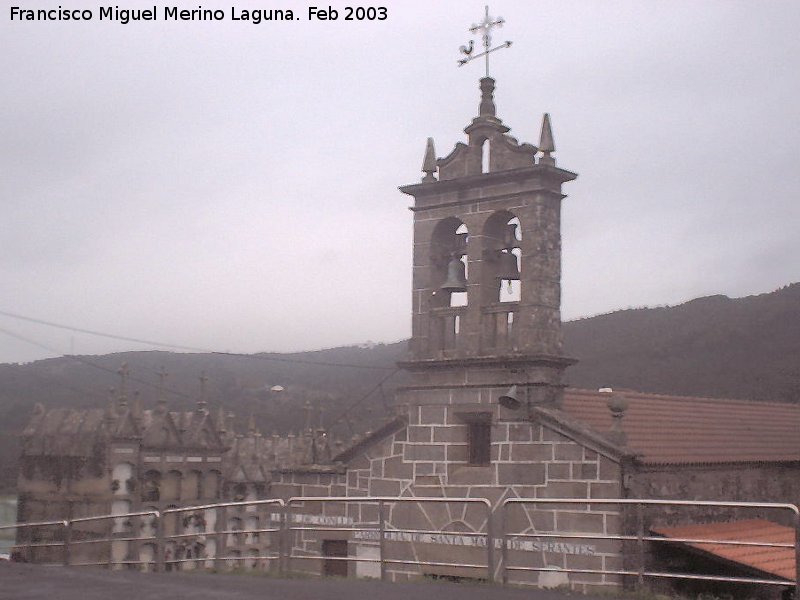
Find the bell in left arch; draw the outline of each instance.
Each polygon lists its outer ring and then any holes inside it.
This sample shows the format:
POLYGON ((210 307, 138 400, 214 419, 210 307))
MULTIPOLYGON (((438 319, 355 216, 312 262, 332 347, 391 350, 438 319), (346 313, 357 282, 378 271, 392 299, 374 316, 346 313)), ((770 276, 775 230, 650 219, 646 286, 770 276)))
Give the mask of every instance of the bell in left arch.
POLYGON ((440 288, 442 291, 449 292, 466 292, 466 282, 465 265, 459 258, 454 258, 449 261, 448 267, 447 278, 440 288))

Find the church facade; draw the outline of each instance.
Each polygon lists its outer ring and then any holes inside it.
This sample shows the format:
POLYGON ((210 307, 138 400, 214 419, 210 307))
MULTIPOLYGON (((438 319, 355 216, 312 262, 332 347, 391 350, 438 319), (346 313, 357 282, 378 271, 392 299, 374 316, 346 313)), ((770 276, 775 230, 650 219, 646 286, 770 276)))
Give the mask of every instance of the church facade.
MULTIPOLYGON (((505 573, 510 582, 546 586, 565 585, 581 591, 624 585, 627 578, 615 572, 663 568, 664 558, 657 546, 643 549, 616 536, 652 535, 653 527, 744 518, 749 516, 733 508, 697 506, 637 506, 603 499, 715 500, 800 503, 800 406, 642 394, 625 390, 578 391, 564 386, 564 372, 574 361, 563 352, 560 315, 562 186, 577 176, 557 166, 550 117, 545 113, 538 146, 518 142, 496 115, 493 79, 482 78, 479 114, 466 128, 467 139, 444 158, 436 158, 432 139, 426 147, 422 182, 399 188, 414 199, 412 330, 408 359, 400 365, 409 372, 412 381, 397 392, 394 420, 333 459, 336 464, 274 471, 269 492, 276 497, 313 496, 416 498, 485 498, 492 506, 489 514, 474 504, 409 502, 390 504, 384 517, 392 542, 383 547, 389 558, 386 576, 395 580, 425 576, 487 579, 485 544, 472 541, 487 530, 508 533, 505 573), (587 500, 591 503, 552 504, 552 499, 587 500), (526 499, 503 510, 502 503, 511 498, 526 499), (426 536, 419 531, 443 531, 447 536, 426 536)), ((350 502, 309 505, 307 510, 355 525, 376 522, 375 506, 350 502)), ((349 533, 328 532, 340 556, 375 557, 375 541, 349 533)), ((296 553, 325 558, 325 539, 316 534, 295 538, 296 553)), ((763 511, 756 516, 791 524, 791 516, 778 511, 763 511)), ((354 563, 348 574, 376 575, 367 564, 354 563)), ((496 579, 500 574, 498 558, 489 576, 496 579)), ((326 570, 323 563, 312 563, 311 570, 326 570)))

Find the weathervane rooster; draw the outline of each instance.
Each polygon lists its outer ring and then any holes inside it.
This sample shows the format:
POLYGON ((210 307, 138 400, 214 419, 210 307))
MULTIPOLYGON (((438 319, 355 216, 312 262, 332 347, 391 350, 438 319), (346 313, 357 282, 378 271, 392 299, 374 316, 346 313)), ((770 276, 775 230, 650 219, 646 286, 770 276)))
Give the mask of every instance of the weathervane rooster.
POLYGON ((466 57, 458 60, 458 65, 462 66, 473 60, 481 57, 485 57, 486 71, 486 77, 489 77, 489 54, 500 49, 510 47, 513 42, 507 41, 494 48, 490 48, 491 44, 491 30, 496 27, 501 27, 505 22, 503 18, 499 17, 495 20, 489 14, 489 9, 486 5, 484 19, 478 24, 473 24, 468 30, 475 35, 481 33, 484 51, 476 55, 473 55, 474 47, 474 40, 470 40, 467 45, 463 45, 458 49, 466 57))

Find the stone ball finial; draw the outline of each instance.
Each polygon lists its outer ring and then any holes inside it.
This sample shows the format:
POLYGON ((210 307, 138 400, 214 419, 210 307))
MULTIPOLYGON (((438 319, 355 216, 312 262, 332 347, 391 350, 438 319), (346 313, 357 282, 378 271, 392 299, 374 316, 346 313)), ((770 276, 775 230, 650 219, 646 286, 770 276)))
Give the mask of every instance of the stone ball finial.
POLYGON ((623 396, 619 394, 613 394, 613 392, 607 402, 607 405, 612 414, 612 417, 619 418, 623 417, 629 405, 628 400, 623 396))

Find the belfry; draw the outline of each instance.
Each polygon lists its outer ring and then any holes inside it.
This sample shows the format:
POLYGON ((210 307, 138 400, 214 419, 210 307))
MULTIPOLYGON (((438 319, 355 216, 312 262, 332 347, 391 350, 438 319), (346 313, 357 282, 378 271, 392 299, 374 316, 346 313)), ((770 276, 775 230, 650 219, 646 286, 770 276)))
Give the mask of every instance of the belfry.
POLYGON ((561 406, 563 372, 573 361, 563 353, 560 311, 561 245, 560 220, 563 184, 576 178, 576 174, 556 166, 553 137, 549 115, 544 115, 539 146, 518 142, 496 115, 493 78, 481 78, 479 114, 465 129, 468 143, 458 143, 447 157, 435 159, 433 141, 428 139, 421 182, 399 188, 414 198, 413 315, 409 360, 401 364, 412 374, 412 383, 399 396, 401 405, 457 405, 459 411, 490 412, 514 385, 514 399, 502 402, 503 418, 526 418, 530 405, 561 406))

